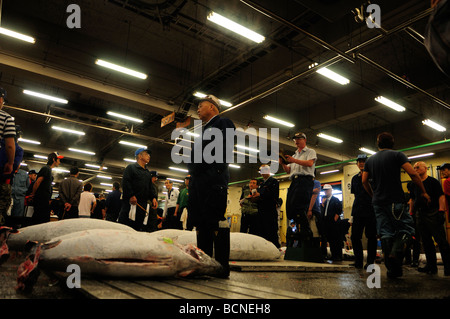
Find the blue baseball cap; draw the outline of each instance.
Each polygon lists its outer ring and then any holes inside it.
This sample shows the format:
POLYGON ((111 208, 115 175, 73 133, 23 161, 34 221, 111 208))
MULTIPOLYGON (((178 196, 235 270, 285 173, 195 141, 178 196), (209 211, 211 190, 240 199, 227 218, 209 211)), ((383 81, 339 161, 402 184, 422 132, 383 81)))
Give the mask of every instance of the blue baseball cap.
POLYGON ((150 150, 146 148, 140 148, 136 150, 135 153, 135 157, 139 155, 141 152, 145 151, 149 154, 151 154, 150 150))

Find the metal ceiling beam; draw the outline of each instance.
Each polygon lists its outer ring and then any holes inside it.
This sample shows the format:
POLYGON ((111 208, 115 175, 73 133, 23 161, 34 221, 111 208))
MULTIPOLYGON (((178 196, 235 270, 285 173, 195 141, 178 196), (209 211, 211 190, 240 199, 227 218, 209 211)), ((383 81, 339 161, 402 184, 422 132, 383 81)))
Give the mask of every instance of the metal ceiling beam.
POLYGON ((265 91, 222 112, 225 113, 263 98, 281 89, 290 83, 300 78, 312 74, 318 67, 325 67, 344 59, 348 60, 348 54, 353 53, 352 57, 350 62, 354 62, 356 57, 361 57, 360 60, 378 69, 399 82, 427 96, 437 103, 447 108, 449 107, 449 104, 441 100, 420 88, 403 79, 399 76, 361 55, 354 52, 386 36, 391 35, 407 28, 413 23, 429 15, 432 11, 431 7, 408 20, 389 30, 383 30, 381 34, 358 45, 344 52, 341 51, 330 44, 305 31, 288 21, 278 16, 274 13, 260 6, 249 0, 240 0, 245 4, 268 17, 273 19, 295 30, 303 33, 309 38, 323 47, 338 54, 338 55, 324 62, 313 68, 299 74, 286 81, 271 88, 265 91))
POLYGON ((250 0, 239 0, 243 3, 255 10, 276 21, 291 28, 292 29, 297 31, 303 34, 308 38, 317 44, 328 50, 336 52, 341 58, 347 60, 348 62, 355 63, 355 59, 351 56, 323 40, 308 32, 287 20, 281 17, 261 6, 254 2, 250 0))

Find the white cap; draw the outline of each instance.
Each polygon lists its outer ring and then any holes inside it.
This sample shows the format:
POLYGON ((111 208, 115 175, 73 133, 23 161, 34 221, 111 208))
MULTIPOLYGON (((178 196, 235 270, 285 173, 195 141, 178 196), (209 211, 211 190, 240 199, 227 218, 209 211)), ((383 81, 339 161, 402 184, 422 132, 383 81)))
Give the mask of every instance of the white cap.
POLYGON ((326 184, 323 186, 323 190, 330 189, 332 189, 332 186, 330 184, 326 184))

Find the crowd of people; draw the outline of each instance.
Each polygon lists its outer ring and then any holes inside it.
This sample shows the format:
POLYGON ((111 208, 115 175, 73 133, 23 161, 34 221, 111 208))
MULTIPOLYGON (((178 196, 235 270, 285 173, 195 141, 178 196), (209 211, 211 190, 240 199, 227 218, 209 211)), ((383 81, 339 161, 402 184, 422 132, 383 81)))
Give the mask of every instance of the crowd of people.
MULTIPOLYGON (((192 160, 188 166, 189 174, 185 178, 183 190, 176 189, 168 178, 165 182, 165 209, 158 208, 157 172, 146 169, 151 157, 151 149, 141 147, 135 151, 136 162, 128 165, 124 171, 121 185, 116 181, 107 197, 102 194, 92 194, 92 183, 83 183, 78 179, 79 169, 74 166, 70 171, 70 176, 59 184, 59 197, 52 200, 52 169, 58 167, 64 157, 56 152, 48 154, 46 165, 37 172, 32 170, 27 173, 19 168, 23 153, 17 143, 18 130, 12 117, 0 109, 0 167, 2 171, 0 182, 0 224, 4 225, 7 212, 12 203, 11 216, 31 216, 30 225, 48 222, 52 211, 59 219, 82 218, 96 218, 126 224, 138 231, 151 232, 166 228, 197 230, 197 246, 209 255, 214 257, 223 267, 222 277, 229 277, 230 226, 225 217, 229 176, 227 160, 209 162, 192 160)), ((351 193, 355 195, 350 222, 352 226, 351 239, 357 268, 363 268, 375 262, 378 238, 380 239, 385 263, 389 277, 401 277, 404 259, 411 260, 410 247, 416 249, 411 264, 417 266, 417 248, 422 242, 428 264, 417 270, 431 274, 437 274, 435 240, 441 253, 445 275, 450 275, 450 247, 444 231, 445 212, 450 199, 450 164, 445 163, 439 167, 441 177, 446 179, 442 188, 439 181, 427 175, 427 164, 423 162, 412 164, 402 152, 394 151, 394 137, 387 132, 377 135, 378 152, 371 156, 359 155, 356 162, 359 172, 351 180, 351 193), (406 202, 400 176, 402 168, 412 178, 409 184, 410 200, 406 202), (362 238, 363 230, 367 239, 367 260, 364 266, 362 238)), ((329 184, 322 185, 316 178, 315 165, 317 158, 315 150, 306 146, 306 134, 299 132, 292 137, 297 149, 293 155, 280 157, 280 164, 290 179, 286 200, 286 213, 289 223, 286 239, 287 247, 320 247, 325 259, 329 243, 332 261, 342 261, 343 228, 341 218, 343 211, 342 202, 333 195, 333 187, 329 184), (315 234, 311 226, 314 220, 319 236, 315 234), (320 202, 319 195, 322 189, 325 194, 320 202)), ((283 201, 280 197, 278 180, 272 177, 269 166, 263 164, 259 169, 260 177, 250 179, 248 187, 244 187, 240 198, 241 212, 240 231, 261 236, 280 248, 279 232, 280 210, 283 201)), ((224 131, 228 128, 235 128, 233 122, 220 116, 220 103, 215 96, 209 95, 198 100, 197 112, 203 123, 203 131, 214 128, 224 131)), ((194 160, 196 151, 203 151, 211 141, 203 141, 201 150, 193 149, 191 155, 194 160)), ((0 102, 2 107, 7 93, 0 87, 0 102)), ((227 146, 227 134, 223 134, 224 157, 227 146)))

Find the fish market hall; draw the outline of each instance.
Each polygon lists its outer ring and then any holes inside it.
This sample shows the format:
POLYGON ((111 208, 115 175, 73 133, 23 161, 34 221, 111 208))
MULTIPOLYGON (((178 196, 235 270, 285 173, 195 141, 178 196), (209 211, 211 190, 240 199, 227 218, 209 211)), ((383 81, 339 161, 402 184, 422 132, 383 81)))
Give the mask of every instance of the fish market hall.
POLYGON ((450 3, 444 0, 422 1, 268 1, 264 0, 78 1, 71 4, 63 1, 0 0, 0 175, 0 299, 129 299, 170 300, 177 306, 168 311, 207 309, 201 315, 262 309, 276 313, 280 304, 274 299, 289 299, 296 310, 300 299, 329 300, 413 300, 438 301, 450 298, 450 233, 449 212, 450 190, 450 158, 448 132, 450 128, 450 75, 448 37, 450 3), (230 301, 256 299, 234 307, 230 301))

